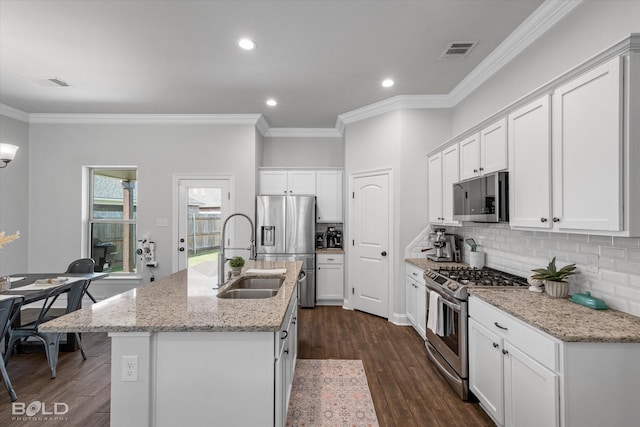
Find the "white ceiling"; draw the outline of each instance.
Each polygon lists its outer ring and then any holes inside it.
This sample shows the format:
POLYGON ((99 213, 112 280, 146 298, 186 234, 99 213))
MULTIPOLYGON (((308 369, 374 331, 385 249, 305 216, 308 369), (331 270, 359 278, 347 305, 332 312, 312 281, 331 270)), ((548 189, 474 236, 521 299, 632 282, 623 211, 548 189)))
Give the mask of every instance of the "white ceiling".
POLYGON ((271 127, 304 128, 334 128, 337 116, 398 95, 447 95, 541 5, 544 0, 429 0, 417 1, 385 0, 211 1, 122 0, 118 1, 0 0, 0 103, 27 113, 197 114, 262 113, 271 127), (479 41, 464 61, 438 60, 450 41, 479 41), (30 79, 58 77, 74 86, 67 88, 37 86, 30 79), (258 45, 256 51, 241 51, 235 43, 243 35, 254 39, 258 45), (380 81, 389 76, 397 83, 391 88, 381 88, 380 81), (276 108, 264 105, 267 97, 278 99, 276 108))

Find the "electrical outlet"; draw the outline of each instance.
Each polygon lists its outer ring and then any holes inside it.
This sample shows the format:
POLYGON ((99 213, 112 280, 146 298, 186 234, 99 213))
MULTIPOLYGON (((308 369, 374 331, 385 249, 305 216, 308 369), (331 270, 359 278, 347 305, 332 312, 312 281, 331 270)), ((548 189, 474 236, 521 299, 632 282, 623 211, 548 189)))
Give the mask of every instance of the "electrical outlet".
POLYGON ((586 271, 590 273, 594 273, 597 274, 599 270, 599 262, 598 260, 599 256, 597 255, 587 255, 586 258, 586 271))
POLYGON ((126 382, 138 382, 138 363, 139 357, 136 355, 127 355, 122 357, 122 362, 121 381, 126 382))

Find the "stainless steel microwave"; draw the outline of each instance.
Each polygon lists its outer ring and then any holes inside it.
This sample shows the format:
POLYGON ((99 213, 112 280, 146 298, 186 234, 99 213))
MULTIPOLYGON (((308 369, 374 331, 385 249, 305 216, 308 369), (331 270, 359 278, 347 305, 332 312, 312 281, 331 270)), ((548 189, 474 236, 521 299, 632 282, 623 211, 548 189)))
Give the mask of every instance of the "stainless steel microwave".
POLYGON ((504 222, 508 221, 508 172, 496 172, 490 174, 453 184, 453 217, 455 220, 480 222, 504 222))

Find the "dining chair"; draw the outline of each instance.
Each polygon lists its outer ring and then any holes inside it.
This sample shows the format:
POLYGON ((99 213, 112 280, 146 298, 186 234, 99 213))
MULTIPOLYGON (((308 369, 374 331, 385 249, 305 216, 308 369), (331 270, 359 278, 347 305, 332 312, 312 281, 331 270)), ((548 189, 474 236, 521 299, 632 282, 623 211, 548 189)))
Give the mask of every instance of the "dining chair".
MULTIPOLYGON (((17 297, 5 299, 0 301, 0 341, 7 335, 20 310, 20 308, 25 298, 21 296, 15 296, 17 297)), ((12 401, 16 401, 17 397, 16 393, 11 383, 4 361, 4 355, 0 346, 0 373, 1 371, 3 381, 12 401)))
MULTIPOLYGON (((39 325, 47 321, 60 317, 52 314, 51 309, 53 305, 60 295, 67 293, 67 307, 65 314, 70 313, 79 309, 81 305, 82 297, 85 290, 86 281, 80 280, 66 285, 59 286, 51 289, 48 294, 41 309, 37 319, 34 321, 11 329, 10 336, 6 353, 4 357, 4 363, 7 364, 16 344, 20 340, 25 340, 31 337, 36 338, 43 342, 51 373, 51 379, 56 378, 56 367, 58 359, 59 345, 60 339, 63 333, 55 332, 39 332, 39 325)), ((83 348, 79 333, 75 332, 75 337, 83 359, 87 358, 83 348)))
MULTIPOLYGON (((66 273, 94 273, 95 264, 94 260, 90 258, 84 258, 73 261, 68 267, 66 273)), ((95 298, 89 293, 88 288, 92 280, 87 280, 84 293, 95 303, 97 302, 95 298)))

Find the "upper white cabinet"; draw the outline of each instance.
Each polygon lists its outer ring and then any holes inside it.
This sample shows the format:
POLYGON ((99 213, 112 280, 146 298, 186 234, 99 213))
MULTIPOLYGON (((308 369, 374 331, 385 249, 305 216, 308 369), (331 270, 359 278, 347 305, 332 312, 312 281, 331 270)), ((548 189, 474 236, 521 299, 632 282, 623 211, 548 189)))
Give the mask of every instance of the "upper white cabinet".
POLYGON ((429 218, 429 222, 433 224, 445 224, 454 225, 459 223, 453 220, 453 184, 460 180, 459 171, 459 149, 457 143, 432 156, 428 158, 429 218))
POLYGON ((552 223, 551 217, 551 124, 549 94, 515 111, 508 116, 509 166, 509 210, 511 226, 524 227, 550 228, 552 223))
POLYGON ((506 118, 504 118, 486 127, 479 132, 459 142, 460 148, 460 180, 464 180, 505 169, 507 168, 507 148, 506 125, 506 118))
POLYGON ((552 120, 553 138, 553 220, 560 230, 591 230, 622 231, 622 176, 623 172, 622 105, 622 89, 621 58, 616 58, 588 72, 555 90, 553 94, 552 120))
POLYGON ((317 222, 339 223, 343 221, 343 172, 340 170, 322 170, 316 172, 317 218, 317 222))
POLYGON ((260 194, 267 195, 303 195, 316 194, 316 174, 315 170, 260 170, 260 194))

